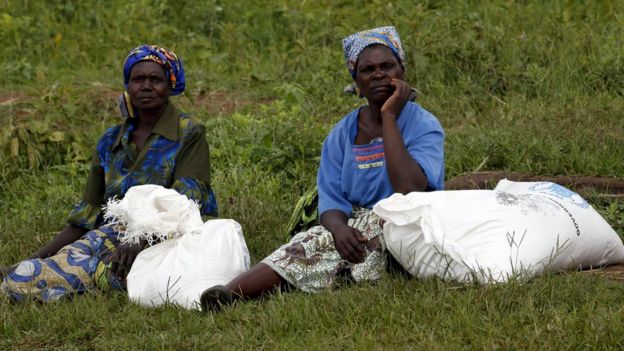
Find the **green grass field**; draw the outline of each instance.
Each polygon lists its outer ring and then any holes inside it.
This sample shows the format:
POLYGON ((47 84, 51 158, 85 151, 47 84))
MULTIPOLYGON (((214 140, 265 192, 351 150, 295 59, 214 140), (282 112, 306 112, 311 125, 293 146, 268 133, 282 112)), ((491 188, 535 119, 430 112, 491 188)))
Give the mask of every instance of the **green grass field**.
MULTIPOLYGON (((190 0, 126 1, 0 0, 0 214, 0 266, 11 264, 35 251, 58 231, 84 186, 89 155, 102 131, 120 121, 114 100, 122 90, 122 62, 129 50, 140 43, 154 43, 172 48, 185 61, 188 91, 173 102, 205 122, 211 151, 213 179, 222 217, 236 219, 242 226, 255 263, 285 241, 283 232, 298 195, 314 183, 322 140, 335 121, 364 102, 341 92, 351 80, 342 59, 341 39, 352 32, 376 26, 395 24, 407 51, 406 78, 421 93, 417 102, 437 116, 446 130, 446 179, 479 170, 531 172, 546 175, 586 175, 623 177, 624 163, 624 2, 610 1, 450 1, 194 1, 190 0)), ((129 303, 123 293, 95 292, 56 304, 14 303, 0 298, 0 349, 49 349, 278 349, 282 350, 395 349, 497 349, 623 349, 624 343, 624 284, 594 275, 576 272, 493 286, 464 285, 390 275, 374 285, 359 285, 314 295, 295 292, 237 306, 214 316, 172 308, 144 309, 129 303)), ((591 193, 585 195, 620 235, 624 237, 624 200, 591 193)))

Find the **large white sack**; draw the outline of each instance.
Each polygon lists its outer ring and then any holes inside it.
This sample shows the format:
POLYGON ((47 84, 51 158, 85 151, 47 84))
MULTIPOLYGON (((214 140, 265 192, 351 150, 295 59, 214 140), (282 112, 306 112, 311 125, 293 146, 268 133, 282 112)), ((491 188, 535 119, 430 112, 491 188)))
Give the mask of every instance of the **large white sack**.
POLYGON ((241 227, 236 221, 227 219, 213 220, 203 223, 197 203, 174 190, 155 185, 137 185, 128 190, 123 199, 113 199, 108 202, 104 210, 104 216, 119 233, 121 242, 137 243, 144 239, 151 243, 156 240, 161 242, 142 251, 135 260, 127 277, 127 289, 130 300, 145 306, 156 306, 166 303, 172 303, 188 309, 199 309, 199 297, 204 290, 215 285, 225 284, 249 268, 250 259, 241 227))
POLYGON ((188 309, 199 309, 199 299, 202 292, 206 289, 216 285, 224 285, 240 274, 249 269, 250 261, 246 244, 243 236, 241 227, 236 221, 227 219, 209 220, 202 225, 198 232, 186 234, 178 238, 164 241, 143 251, 137 256, 127 277, 127 288, 129 299, 144 306, 157 306, 166 303, 172 303, 188 309))
POLYGON ((624 261, 624 246, 620 238, 604 219, 584 200, 577 194, 559 185, 548 182, 515 182, 502 179, 494 190, 463 190, 457 191, 417 192, 406 195, 396 194, 379 202, 373 210, 388 222, 384 226, 384 236, 388 249, 401 265, 413 275, 422 278, 436 276, 446 280, 489 282, 503 282, 512 277, 527 278, 546 272, 555 272, 585 267, 599 266, 624 261))

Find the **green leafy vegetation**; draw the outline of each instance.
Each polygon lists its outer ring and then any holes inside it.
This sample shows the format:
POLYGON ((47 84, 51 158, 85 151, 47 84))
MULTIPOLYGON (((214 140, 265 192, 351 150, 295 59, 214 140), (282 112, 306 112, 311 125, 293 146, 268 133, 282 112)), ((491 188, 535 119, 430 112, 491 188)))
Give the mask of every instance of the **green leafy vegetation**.
MULTIPOLYGON (((285 241, 283 232, 298 196, 314 183, 322 140, 335 122, 363 102, 341 91, 351 80, 343 62, 340 39, 353 32, 380 25, 395 24, 407 52, 406 79, 420 92, 418 102, 438 117, 446 130, 446 178, 478 170, 501 170, 553 175, 588 175, 621 177, 624 173, 624 3, 612 1, 494 1, 486 4, 475 1, 229 1, 153 0, 122 1, 0 0, 0 189, 0 266, 11 264, 33 252, 57 232, 85 184, 88 161, 99 135, 119 120, 115 99, 122 90, 122 63, 129 49, 146 42, 170 47, 184 60, 189 90, 173 102, 205 123, 212 156, 213 182, 222 216, 240 221, 255 263, 285 241)), ((374 285, 353 286, 317 295, 295 292, 244 304, 213 316, 173 308, 145 309, 128 303, 123 293, 97 292, 52 305, 0 303, 0 349, 530 349, 620 349, 624 344, 622 283, 587 274, 572 273, 542 277, 529 282, 490 286, 460 285, 432 280, 422 281, 391 275, 374 285)), ((624 200, 587 193, 588 198, 620 235, 624 235, 624 200)))

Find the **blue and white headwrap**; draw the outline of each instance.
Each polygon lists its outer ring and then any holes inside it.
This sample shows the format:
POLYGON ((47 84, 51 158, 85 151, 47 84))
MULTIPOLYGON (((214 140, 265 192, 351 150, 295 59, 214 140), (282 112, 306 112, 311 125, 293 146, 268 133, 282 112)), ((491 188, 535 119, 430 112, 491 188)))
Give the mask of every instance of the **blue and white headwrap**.
POLYGON ((386 26, 358 32, 343 39, 343 49, 347 67, 353 78, 355 79, 356 75, 356 65, 359 55, 366 47, 377 44, 383 45, 391 49, 398 59, 400 64, 404 67, 405 58, 405 54, 398 34, 393 26, 386 26))

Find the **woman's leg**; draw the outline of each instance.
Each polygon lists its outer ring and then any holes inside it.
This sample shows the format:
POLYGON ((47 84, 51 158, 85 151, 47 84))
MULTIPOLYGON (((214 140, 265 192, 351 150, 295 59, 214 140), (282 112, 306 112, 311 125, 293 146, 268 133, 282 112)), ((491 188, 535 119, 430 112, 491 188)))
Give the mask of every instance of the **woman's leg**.
POLYGON ((225 286, 217 286, 204 291, 200 299, 203 311, 218 310, 224 305, 228 305, 239 299, 253 299, 279 288, 291 286, 306 292, 318 292, 334 286, 337 280, 344 276, 357 281, 379 279, 385 268, 386 262, 384 246, 381 236, 382 230, 378 217, 369 210, 363 211, 360 220, 350 220, 350 224, 360 230, 370 240, 366 245, 367 255, 364 263, 354 265, 342 259, 336 250, 331 233, 321 226, 313 227, 306 231, 295 235, 290 242, 279 248, 256 265, 250 270, 240 275, 225 286))
POLYGON ((245 300, 258 298, 279 288, 285 287, 288 283, 272 269, 264 263, 258 263, 248 271, 240 275, 225 286, 219 285, 208 289, 203 292, 200 298, 200 303, 202 311, 218 311, 224 306, 231 305, 235 301, 241 299, 245 300))
POLYGON ((288 243, 279 248, 249 270, 235 278, 225 286, 215 286, 203 292, 200 298, 202 310, 220 310, 222 306, 232 304, 235 300, 244 299, 254 299, 280 288, 295 287, 304 291, 315 291, 327 285, 326 278, 329 270, 334 270, 333 260, 341 260, 334 248, 330 233, 325 230, 320 225, 305 232, 299 233, 288 243), (328 251, 330 260, 323 260, 318 248, 322 251, 328 251), (304 247, 308 245, 308 253, 304 247), (326 264, 319 264, 322 261, 326 264))
POLYGON ((286 284, 285 280, 266 264, 262 263, 258 263, 248 271, 240 275, 225 286, 228 289, 233 292, 235 299, 252 299, 257 298, 276 289, 281 288, 286 284))
POLYGON ((29 298, 33 298, 45 302, 57 300, 66 296, 83 292, 95 286, 94 273, 100 262, 102 250, 113 245, 106 234, 98 230, 94 230, 87 233, 77 241, 62 248, 53 256, 43 259, 31 259, 20 262, 14 270, 4 278, 1 287, 1 291, 19 301, 29 298))

